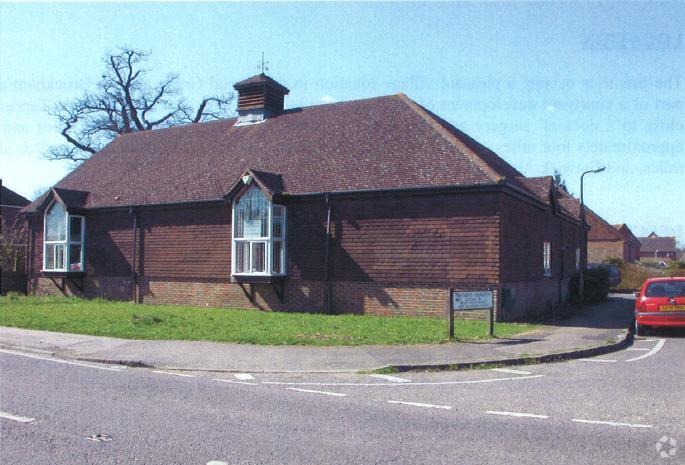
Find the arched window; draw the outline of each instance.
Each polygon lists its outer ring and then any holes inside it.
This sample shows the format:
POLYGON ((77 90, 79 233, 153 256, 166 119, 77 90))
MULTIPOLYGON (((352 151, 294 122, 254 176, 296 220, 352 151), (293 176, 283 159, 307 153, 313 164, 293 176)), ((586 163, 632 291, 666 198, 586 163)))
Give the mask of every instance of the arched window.
POLYGON ((43 270, 47 271, 80 272, 85 270, 84 250, 85 220, 84 216, 70 215, 59 202, 53 202, 46 211, 44 219, 44 239, 43 270))
POLYGON ((285 259, 285 217, 286 211, 284 206, 276 205, 269 201, 258 187, 252 186, 233 204, 233 234, 232 275, 260 275, 269 276, 286 274, 285 259))

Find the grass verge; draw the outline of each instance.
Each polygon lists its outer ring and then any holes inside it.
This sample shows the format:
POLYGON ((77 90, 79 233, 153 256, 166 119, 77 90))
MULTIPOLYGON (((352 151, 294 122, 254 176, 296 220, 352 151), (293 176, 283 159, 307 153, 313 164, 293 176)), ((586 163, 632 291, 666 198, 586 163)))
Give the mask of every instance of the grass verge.
MULTIPOLYGON (((328 315, 305 313, 260 312, 253 310, 139 304, 109 301, 98 299, 93 300, 61 297, 8 296, 0 298, 0 325, 22 328, 134 339, 193 340, 270 345, 303 345, 328 346, 378 344, 447 343, 445 323, 442 319, 399 317, 385 317, 350 315, 328 315)), ((488 327, 486 321, 456 321, 455 334, 459 340, 487 338, 488 327)), ((537 324, 500 323, 496 325, 496 335, 505 337, 537 329, 537 324)))

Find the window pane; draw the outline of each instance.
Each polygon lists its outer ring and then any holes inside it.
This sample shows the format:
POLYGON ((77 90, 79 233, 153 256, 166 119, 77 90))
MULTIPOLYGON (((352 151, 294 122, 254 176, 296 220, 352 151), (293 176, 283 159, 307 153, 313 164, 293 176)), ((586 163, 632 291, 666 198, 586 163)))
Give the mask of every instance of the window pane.
POLYGON ((272 244, 272 272, 279 274, 283 273, 282 264, 283 264, 282 255, 282 241, 274 241, 272 244))
POLYGON ((51 241, 61 241, 66 240, 66 212, 60 204, 56 202, 52 206, 46 216, 46 240, 51 241))
POLYGON ((266 244, 262 242, 253 242, 252 247, 251 272, 265 272, 266 254, 266 244))
POLYGON ((248 192, 239 199, 236 205, 236 222, 240 222, 236 226, 236 232, 235 237, 255 238, 268 237, 268 211, 270 207, 270 203, 258 188, 252 186, 248 192))
POLYGON ((46 244, 45 249, 45 269, 47 270, 51 270, 55 269, 55 259, 54 261, 55 245, 53 244, 46 244))
POLYGON ((236 242, 235 247, 235 251, 236 255, 235 260, 235 273, 244 273, 249 270, 248 266, 249 262, 249 250, 250 242, 236 242))
POLYGON ((273 208, 273 217, 276 218, 282 218, 283 216, 284 207, 276 205, 274 205, 273 208))
POLYGON ((281 220, 274 218, 272 229, 272 236, 275 238, 282 238, 282 232, 283 234, 281 220))
POLYGON ((83 269, 81 258, 81 253, 82 249, 81 245, 70 245, 69 252, 69 260, 70 264, 69 269, 71 271, 82 271, 83 269))
POLYGON ((82 222, 82 218, 70 216, 70 241, 77 242, 81 242, 82 240, 81 234, 82 222))
POLYGON ((240 204, 235 206, 234 222, 235 220, 234 229, 234 238, 244 238, 244 208, 241 208, 240 204))
POLYGON ((65 260, 66 259, 65 252, 65 248, 64 244, 55 244, 55 269, 62 270, 66 269, 66 265, 65 260))

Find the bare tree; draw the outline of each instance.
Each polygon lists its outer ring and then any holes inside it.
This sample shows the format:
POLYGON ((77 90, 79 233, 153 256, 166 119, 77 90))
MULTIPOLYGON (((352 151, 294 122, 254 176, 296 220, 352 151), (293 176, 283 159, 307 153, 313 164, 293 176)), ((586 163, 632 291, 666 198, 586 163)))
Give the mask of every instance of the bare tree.
POLYGON ((26 231, 26 227, 25 223, 20 215, 16 215, 11 222, 0 216, 0 269, 6 271, 20 271, 23 267, 23 262, 25 255, 25 245, 24 240, 26 231))
POLYGON ((229 116, 229 104, 235 99, 232 94, 208 96, 204 98, 194 110, 180 95, 176 83, 179 75, 171 74, 155 85, 148 85, 145 80, 146 71, 142 66, 151 53, 123 47, 105 57, 106 70, 94 90, 71 102, 61 102, 48 111, 60 122, 61 134, 67 142, 62 145, 51 147, 46 155, 47 159, 83 162, 120 134, 151 130, 157 128, 207 121, 229 116))

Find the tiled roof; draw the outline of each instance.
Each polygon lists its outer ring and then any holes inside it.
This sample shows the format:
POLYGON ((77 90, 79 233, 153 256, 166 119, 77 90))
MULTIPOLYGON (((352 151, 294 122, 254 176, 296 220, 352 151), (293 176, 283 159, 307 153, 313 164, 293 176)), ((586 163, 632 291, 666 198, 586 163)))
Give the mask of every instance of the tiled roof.
POLYGON ((619 232, 625 240, 631 243, 636 246, 641 246, 640 242, 627 225, 622 223, 618 225, 613 225, 619 232))
POLYGON ((262 73, 251 77, 234 84, 234 88, 239 89, 239 88, 253 85, 258 84, 268 84, 280 90, 286 94, 290 93, 288 89, 270 77, 262 73))
POLYGON ((557 200, 558 204, 562 210, 564 212, 570 216, 580 221, 580 200, 574 197, 563 189, 557 188, 555 192, 556 192, 557 200))
POLYGON ((0 185, 0 204, 4 205, 15 206, 19 206, 23 207, 31 203, 31 201, 4 186, 5 185, 0 185))
POLYGON ((528 177, 518 176, 517 179, 530 191, 536 194, 543 201, 548 204, 551 202, 551 191, 553 184, 553 180, 552 176, 532 177, 528 177))
POLYGON ((592 210, 586 207, 586 221, 590 228, 588 235, 588 241, 621 241, 623 238, 619 231, 592 210))
POLYGON ((641 252, 650 253, 656 252, 657 250, 661 252, 676 252, 676 242, 675 237, 640 237, 639 240, 641 244, 641 252))
MULTIPOLYGON (((522 181, 522 174, 490 150, 402 94, 293 109, 258 124, 234 127, 235 119, 230 119, 128 134, 119 137, 60 181, 56 188, 89 193, 78 198, 81 207, 88 208, 219 200, 232 189, 237 179, 249 169, 264 174, 259 177, 288 194, 295 194, 383 189, 496 184, 506 181, 524 190, 529 190, 522 181)), ((26 211, 35 211, 41 203, 36 200, 26 211)))

